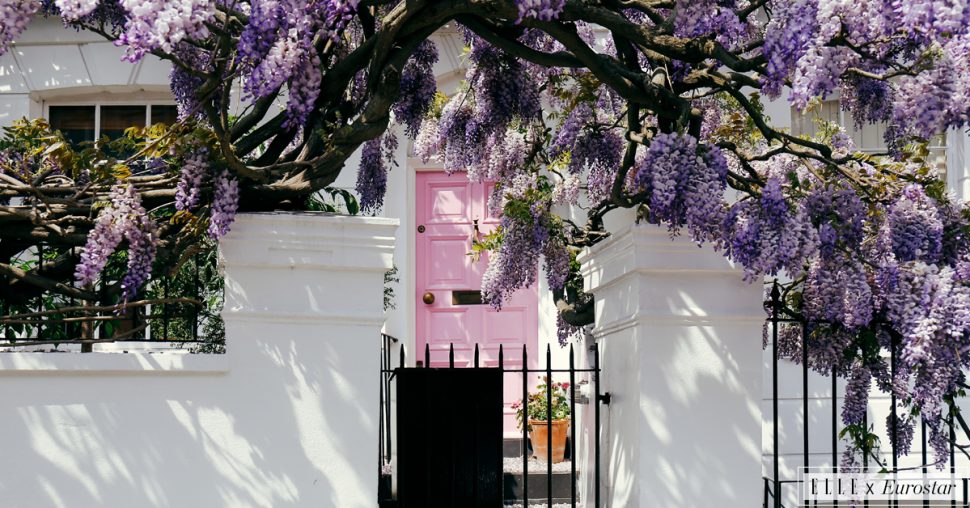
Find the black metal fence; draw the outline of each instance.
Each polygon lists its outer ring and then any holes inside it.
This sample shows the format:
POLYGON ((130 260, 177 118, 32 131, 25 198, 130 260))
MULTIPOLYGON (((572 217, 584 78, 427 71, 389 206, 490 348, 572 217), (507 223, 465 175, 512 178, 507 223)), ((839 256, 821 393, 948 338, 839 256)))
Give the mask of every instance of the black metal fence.
MULTIPOLYGON (((813 467, 810 433, 811 416, 809 384, 810 372, 809 361, 808 325, 800 317, 787 314, 782 303, 777 281, 772 287, 765 304, 770 313, 767 324, 770 336, 771 358, 772 409, 771 416, 772 467, 769 476, 763 477, 763 508, 782 508, 786 506, 783 500, 796 498, 800 481, 796 478, 784 478, 780 471, 781 441, 779 426, 779 362, 784 361, 779 352, 779 330, 781 325, 801 327, 801 342, 800 346, 802 435, 796 437, 802 441, 801 467, 806 468, 813 467)), ((958 433, 970 440, 970 428, 957 405, 950 401, 949 406, 950 412, 947 422, 949 429, 949 451, 948 470, 951 475, 957 475, 958 452, 965 457, 970 465, 969 445, 958 442, 958 433)), ((837 367, 833 367, 828 376, 830 382, 831 414, 821 415, 818 421, 826 421, 830 429, 830 443, 824 443, 831 448, 830 466, 838 467, 840 460, 838 451, 841 437, 837 367)), ((890 461, 886 464, 870 464, 870 457, 863 454, 863 471, 878 471, 883 470, 893 473, 912 468, 900 468, 897 454, 898 432, 895 425, 898 410, 896 396, 893 392, 889 401, 893 424, 890 430, 890 461)), ((919 438, 921 442, 921 465, 916 467, 925 475, 931 466, 927 455, 928 445, 927 424, 922 422, 919 438)), ((958 478, 958 483, 962 482, 962 498, 950 501, 949 506, 970 508, 970 498, 968 494, 969 483, 967 478, 958 478)), ((890 351, 890 374, 894 379, 897 362, 895 342, 890 351)), ((930 506, 930 501, 920 501, 915 505, 893 500, 891 506, 930 506)), ((863 428, 869 429, 868 410, 864 415, 863 428)), ((809 501, 799 500, 797 506, 802 507, 809 506, 809 501)), ((835 501, 824 506, 839 506, 839 502, 835 501)), ((864 501, 863 506, 870 507, 870 501, 864 501)), ((852 503, 843 503, 844 506, 857 506, 852 503)), ((816 501, 812 506, 820 506, 816 501)))
MULTIPOLYGON (((600 448, 601 404, 610 404, 610 393, 601 393, 600 378, 600 355, 598 347, 591 346, 591 366, 587 368, 578 368, 574 346, 569 346, 567 367, 554 368, 551 346, 547 346, 545 357, 545 368, 529 368, 529 350, 524 345, 521 351, 521 368, 506 366, 504 345, 499 347, 497 367, 485 367, 481 365, 479 345, 475 344, 472 368, 477 369, 497 368, 502 374, 503 379, 508 375, 521 376, 522 384, 521 400, 524 406, 529 398, 529 375, 542 374, 551 382, 554 376, 569 377, 568 394, 571 408, 569 419, 569 444, 570 460, 568 500, 561 500, 554 492, 552 431, 547 432, 547 448, 545 481, 546 491, 542 497, 531 496, 529 486, 529 436, 528 425, 523 422, 521 438, 522 481, 521 490, 516 486, 515 490, 521 493, 521 498, 514 501, 526 507, 535 502, 546 502, 550 508, 556 503, 576 507, 580 501, 578 489, 579 473, 577 469, 577 406, 584 401, 577 391, 577 376, 589 376, 592 387, 591 400, 585 401, 592 406, 593 430, 591 435, 593 456, 590 464, 593 483, 591 495, 594 507, 602 507, 601 490, 601 452, 600 448)), ((381 418, 379 471, 383 472, 380 496, 381 506, 399 506, 390 496, 390 481, 387 471, 393 451, 390 395, 394 378, 402 369, 408 369, 405 348, 400 344, 397 368, 391 368, 391 344, 398 344, 398 339, 383 334, 381 357, 381 418)), ((419 361, 417 369, 431 365, 431 348, 426 344, 423 364, 419 361)), ((452 343, 449 347, 449 363, 447 369, 455 369, 455 351, 452 343)), ((546 388, 546 408, 552 407, 552 389, 546 388)), ((547 410, 547 424, 551 427, 552 411, 547 410)), ((503 475, 507 483, 508 475, 503 475)), ((506 486, 507 493, 511 490, 506 486)))
MULTIPOLYGON (((391 415, 392 403, 390 395, 393 375, 392 365, 392 345, 399 344, 399 339, 390 335, 381 333, 381 363, 380 398, 379 455, 379 474, 383 472, 390 463, 393 451, 393 445, 391 429, 392 419, 391 415)), ((390 491, 387 485, 388 495, 390 491)), ((403 354, 403 344, 401 350, 403 354)))
MULTIPOLYGON (((219 353, 224 351, 224 328, 220 314, 223 300, 223 280, 216 267, 216 249, 208 249, 185 257, 177 269, 169 273, 154 274, 132 301, 122 308, 117 297, 105 297, 97 301, 83 301, 51 291, 44 292, 26 298, 16 292, 0 298, 0 347, 58 347, 67 344, 80 344, 82 351, 89 350, 92 344, 112 342, 157 343, 177 347, 183 344, 199 352, 219 353)), ((21 253, 19 261, 13 260, 21 269, 38 273, 59 268, 65 256, 76 258, 75 247, 67 250, 40 245, 33 250, 21 253)), ((105 287, 118 284, 124 272, 114 273, 110 265, 105 271, 103 283, 105 287)), ((96 292, 109 294, 95 287, 96 292)))

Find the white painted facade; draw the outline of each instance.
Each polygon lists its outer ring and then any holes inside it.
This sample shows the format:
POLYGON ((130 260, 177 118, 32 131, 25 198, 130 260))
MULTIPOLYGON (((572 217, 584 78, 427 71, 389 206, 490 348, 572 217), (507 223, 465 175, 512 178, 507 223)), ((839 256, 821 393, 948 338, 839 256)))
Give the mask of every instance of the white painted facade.
POLYGON ((94 34, 67 29, 56 19, 36 19, 13 49, 0 57, 0 125, 8 125, 20 117, 36 118, 43 115, 50 104, 92 104, 96 101, 134 103, 157 100, 172 103, 168 82, 169 65, 151 55, 134 65, 120 61, 124 51, 94 34))

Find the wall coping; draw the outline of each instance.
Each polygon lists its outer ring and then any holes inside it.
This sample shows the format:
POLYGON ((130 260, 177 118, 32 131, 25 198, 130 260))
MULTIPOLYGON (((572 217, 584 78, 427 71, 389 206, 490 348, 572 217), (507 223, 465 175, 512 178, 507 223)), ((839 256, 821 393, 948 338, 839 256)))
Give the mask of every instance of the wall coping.
POLYGON ((230 232, 220 242, 220 258, 223 263, 239 267, 284 268, 332 268, 367 271, 385 271, 391 268, 395 242, 395 233, 400 220, 390 218, 342 215, 322 212, 261 212, 238 214, 230 232))
POLYGON ((576 258, 581 265, 580 274, 587 283, 587 291, 594 291, 610 285, 620 279, 633 274, 659 273, 706 276, 722 275, 741 278, 742 274, 741 268, 720 254, 713 251, 710 245, 700 245, 683 236, 672 238, 666 228, 655 225, 634 223, 615 233, 604 241, 590 248, 584 249, 576 258), (588 287, 595 280, 595 287, 588 287))
POLYGON ((217 374, 229 372, 230 360, 229 353, 219 354, 195 354, 183 351, 145 352, 94 352, 90 353, 68 352, 59 353, 45 352, 8 352, 0 353, 0 377, 7 375, 21 375, 35 373, 48 375, 53 373, 80 374, 132 373, 180 375, 217 374))
POLYGON ((330 222, 349 224, 364 224, 398 226, 399 220, 394 218, 360 215, 351 215, 329 212, 305 211, 266 211, 264 212, 247 212, 239 213, 236 218, 236 222, 302 222, 313 221, 323 217, 328 218, 330 222))

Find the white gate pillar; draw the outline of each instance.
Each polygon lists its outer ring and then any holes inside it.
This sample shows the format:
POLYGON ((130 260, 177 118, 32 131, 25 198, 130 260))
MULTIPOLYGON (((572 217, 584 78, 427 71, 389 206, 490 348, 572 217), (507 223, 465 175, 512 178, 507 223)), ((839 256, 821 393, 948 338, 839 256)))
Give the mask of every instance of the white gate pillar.
POLYGON ((278 460, 277 475, 286 478, 294 497, 286 506, 369 508, 377 507, 377 486, 380 331, 383 323, 383 274, 391 268, 397 219, 337 216, 317 213, 239 214, 228 235, 220 242, 220 253, 226 281, 225 322, 231 374, 239 378, 232 389, 241 391, 267 431, 259 443, 278 460))
POLYGON ((761 284, 744 284, 741 272, 709 247, 701 248, 683 237, 672 241, 665 229, 645 224, 629 226, 580 256, 586 289, 595 296, 595 327, 593 333, 601 347, 602 390, 612 394, 611 404, 605 409, 601 436, 604 498, 607 507, 722 508, 760 506, 762 493, 761 438, 762 422, 760 404, 762 376, 761 328, 764 318, 761 284))

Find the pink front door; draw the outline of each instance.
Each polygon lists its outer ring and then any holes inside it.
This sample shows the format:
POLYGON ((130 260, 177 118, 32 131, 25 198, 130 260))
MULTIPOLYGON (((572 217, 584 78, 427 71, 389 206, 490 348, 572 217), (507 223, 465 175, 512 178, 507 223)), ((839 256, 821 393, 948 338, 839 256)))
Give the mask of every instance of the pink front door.
MULTIPOLYGON (((497 311, 480 302, 481 279, 488 262, 486 254, 476 261, 470 254, 476 224, 483 235, 495 228, 499 220, 487 212, 487 198, 492 185, 469 181, 464 173, 418 172, 416 180, 416 308, 416 360, 423 362, 425 345, 429 346, 431 367, 447 367, 449 360, 449 345, 454 344, 456 367, 473 367, 475 343, 480 346, 480 366, 497 366, 500 345, 504 346, 503 362, 506 368, 521 368, 522 346, 528 347, 531 367, 536 367, 538 332, 538 302, 537 285, 519 291, 497 311), (433 302, 425 303, 427 294, 433 295, 433 302)), ((509 406, 521 398, 521 385, 517 376, 505 375, 506 432, 515 432, 514 415, 509 406)))

